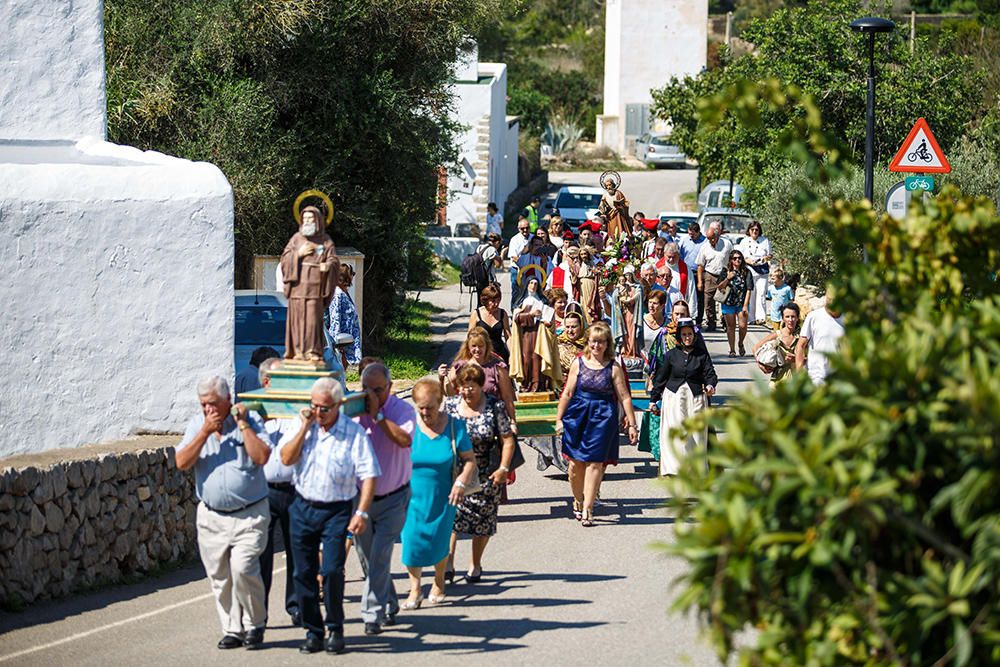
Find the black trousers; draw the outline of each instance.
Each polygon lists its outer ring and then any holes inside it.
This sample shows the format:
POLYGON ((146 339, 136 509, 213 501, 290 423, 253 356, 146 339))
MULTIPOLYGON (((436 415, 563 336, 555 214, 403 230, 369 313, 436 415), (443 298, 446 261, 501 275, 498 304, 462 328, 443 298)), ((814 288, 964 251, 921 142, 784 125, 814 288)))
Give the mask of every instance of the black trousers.
POLYGON ((286 559, 285 582, 285 609, 290 616, 300 612, 294 584, 294 558, 292 548, 289 511, 295 496, 294 488, 290 485, 278 488, 269 485, 270 522, 266 547, 260 558, 261 572, 265 590, 265 612, 268 608, 268 603, 272 582, 275 540, 275 529, 280 525, 286 559))

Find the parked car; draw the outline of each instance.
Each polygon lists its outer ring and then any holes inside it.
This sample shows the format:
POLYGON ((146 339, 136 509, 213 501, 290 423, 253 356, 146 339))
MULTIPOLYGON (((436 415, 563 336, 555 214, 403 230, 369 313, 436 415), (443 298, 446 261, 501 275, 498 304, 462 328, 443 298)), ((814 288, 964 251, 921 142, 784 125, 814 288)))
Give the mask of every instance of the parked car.
POLYGON ((702 233, 706 232, 709 224, 715 221, 721 222, 724 236, 730 240, 735 247, 746 235, 747 226, 754 218, 745 210, 725 208, 721 209, 705 209, 699 216, 698 221, 702 233))
POLYGON ((558 210, 563 220, 565 227, 575 231, 583 221, 592 219, 598 213, 598 207, 604 192, 600 187, 571 186, 563 186, 558 190, 554 204, 546 204, 546 208, 558 210))
POLYGON ((663 166, 673 166, 685 168, 687 157, 678 147, 670 142, 669 134, 663 133, 647 133, 638 138, 635 143, 635 156, 646 164, 656 167, 663 166))
POLYGON ((704 187, 698 197, 698 209, 699 213, 708 208, 717 208, 738 207, 744 192, 744 188, 736 182, 732 186, 732 196, 730 197, 730 180, 719 180, 711 183, 704 187))
POLYGON ((287 314, 287 300, 283 293, 279 292, 251 290, 236 290, 235 295, 235 337, 234 358, 235 370, 237 374, 248 366, 253 350, 263 346, 270 346, 283 355, 287 314))
POLYGON ((667 220, 675 220, 677 223, 677 230, 678 234, 683 234, 687 232, 690 224, 698 220, 698 214, 693 212, 669 211, 661 211, 657 217, 661 223, 667 220))

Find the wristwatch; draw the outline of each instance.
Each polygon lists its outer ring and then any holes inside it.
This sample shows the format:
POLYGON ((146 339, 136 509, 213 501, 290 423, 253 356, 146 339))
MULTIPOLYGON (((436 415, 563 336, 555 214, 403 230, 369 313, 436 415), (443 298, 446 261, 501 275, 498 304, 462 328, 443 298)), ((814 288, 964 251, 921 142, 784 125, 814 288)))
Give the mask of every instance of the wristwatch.
POLYGON ((241 432, 252 427, 245 421, 241 420, 237 422, 238 424, 239 429, 241 432))
POLYGON ((370 518, 368 513, 364 511, 360 510, 356 510, 354 514, 366 520, 366 522, 370 518))
POLYGON ((379 410, 376 415, 375 418, 376 423, 380 423, 385 420, 385 416, 382 410, 379 410))

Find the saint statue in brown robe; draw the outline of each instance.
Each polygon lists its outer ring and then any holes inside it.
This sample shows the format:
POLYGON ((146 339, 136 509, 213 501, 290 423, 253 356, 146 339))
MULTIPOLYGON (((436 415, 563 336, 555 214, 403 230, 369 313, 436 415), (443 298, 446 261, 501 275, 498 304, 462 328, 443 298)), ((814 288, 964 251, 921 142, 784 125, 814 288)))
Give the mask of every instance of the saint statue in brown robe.
POLYGON ((623 234, 631 237, 632 231, 632 221, 629 214, 629 201, 620 189, 620 176, 614 172, 606 172, 602 175, 601 186, 606 190, 598 206, 598 212, 607 219, 608 240, 616 240, 623 234))
POLYGON ((302 210, 300 230, 291 237, 281 256, 280 262, 285 295, 288 299, 285 349, 285 359, 322 361, 325 346, 324 315, 333 297, 340 273, 339 262, 334 244, 325 230, 325 219, 318 207, 308 206, 302 210))

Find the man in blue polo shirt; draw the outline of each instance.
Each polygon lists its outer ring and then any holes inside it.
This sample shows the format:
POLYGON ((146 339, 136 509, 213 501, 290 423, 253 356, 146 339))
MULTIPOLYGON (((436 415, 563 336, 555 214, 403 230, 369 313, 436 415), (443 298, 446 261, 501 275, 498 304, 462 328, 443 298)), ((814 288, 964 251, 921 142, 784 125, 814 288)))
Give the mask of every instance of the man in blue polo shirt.
POLYGON ((196 494, 200 501, 196 513, 197 537, 201 558, 212 587, 224 635, 218 646, 221 650, 244 646, 251 650, 261 648, 266 621, 265 596, 259 558, 266 545, 269 520, 268 489, 263 467, 270 455, 270 447, 261 438, 264 428, 260 417, 240 404, 232 405, 228 383, 217 375, 198 382, 197 391, 202 412, 190 420, 183 439, 175 451, 176 466, 183 471, 194 468, 196 494))

